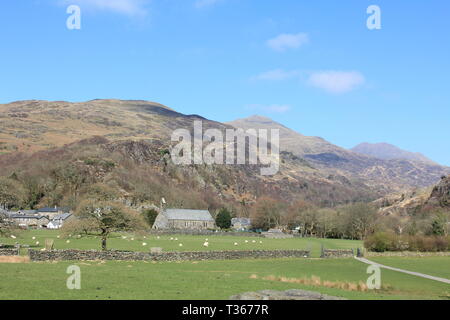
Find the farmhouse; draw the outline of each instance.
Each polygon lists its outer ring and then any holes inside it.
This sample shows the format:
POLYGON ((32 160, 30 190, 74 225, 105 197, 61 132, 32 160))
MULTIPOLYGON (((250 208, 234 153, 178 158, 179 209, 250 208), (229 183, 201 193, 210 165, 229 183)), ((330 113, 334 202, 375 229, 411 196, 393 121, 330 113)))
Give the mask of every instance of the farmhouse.
POLYGON ((72 219, 73 219, 73 217, 71 213, 61 213, 63 214, 58 214, 55 216, 53 218, 47 225, 47 228, 50 229, 60 229, 63 225, 66 222, 72 219))
POLYGON ((249 218, 232 218, 231 223, 232 230, 233 229, 237 231, 247 231, 251 229, 251 219, 249 218))
POLYGON ((67 208, 58 207, 54 206, 56 207, 47 207, 41 208, 37 210, 37 214, 44 216, 46 216, 50 219, 53 219, 56 215, 65 213, 69 212, 69 209, 67 208))
POLYGON ((28 214, 16 214, 14 213, 9 215, 9 220, 15 222, 18 226, 23 227, 34 227, 41 228, 46 227, 49 222, 48 218, 44 216, 28 214))
POLYGON ((153 229, 192 229, 196 230, 207 229, 211 229, 215 228, 215 222, 213 218, 208 210, 201 210, 179 209, 164 209, 159 213, 154 222, 153 229))

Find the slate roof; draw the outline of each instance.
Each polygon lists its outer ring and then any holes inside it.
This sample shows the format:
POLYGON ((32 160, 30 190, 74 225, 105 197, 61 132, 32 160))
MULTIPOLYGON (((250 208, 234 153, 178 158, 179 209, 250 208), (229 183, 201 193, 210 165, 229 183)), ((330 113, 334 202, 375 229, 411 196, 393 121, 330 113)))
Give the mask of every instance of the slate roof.
POLYGON ((209 211, 207 210, 200 210, 180 209, 165 209, 164 211, 164 215, 170 220, 182 220, 203 221, 214 221, 209 211))
POLYGON ((11 219, 35 219, 40 220, 38 219, 44 218, 48 220, 48 218, 44 216, 32 215, 17 214, 13 214, 8 217, 11 219))
POLYGON ((57 212, 61 211, 65 212, 69 211, 69 208, 57 207, 43 207, 45 208, 41 208, 36 211, 39 212, 57 212))
POLYGON ((68 218, 73 214, 70 213, 65 213, 61 214, 58 214, 53 217, 53 220, 66 220, 68 218))

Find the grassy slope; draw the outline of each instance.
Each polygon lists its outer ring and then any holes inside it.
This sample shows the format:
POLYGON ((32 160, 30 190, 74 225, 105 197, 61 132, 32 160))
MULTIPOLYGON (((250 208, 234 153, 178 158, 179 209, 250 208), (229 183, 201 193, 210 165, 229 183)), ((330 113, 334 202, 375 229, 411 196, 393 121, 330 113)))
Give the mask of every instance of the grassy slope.
MULTIPOLYGON (((109 249, 140 251, 148 251, 150 247, 161 247, 166 251, 192 251, 215 250, 252 250, 299 249, 312 248, 312 257, 320 257, 321 243, 327 248, 353 248, 362 247, 362 242, 358 241, 329 239, 304 238, 282 239, 270 239, 250 237, 218 236, 205 236, 169 235, 161 236, 159 240, 155 235, 147 236, 146 237, 127 234, 127 239, 122 239, 121 235, 116 235, 107 241, 109 249), (209 247, 207 248, 202 245, 207 237, 209 241, 209 247), (178 238, 178 241, 171 241, 170 238, 178 238), (143 246, 144 241, 148 246, 143 246), (250 241, 245 244, 245 240, 250 241), (182 248, 178 245, 182 243, 182 248), (238 246, 233 245, 237 242, 238 246)), ((11 244, 16 242, 29 245, 37 249, 45 247, 45 239, 53 239, 55 244, 55 249, 75 248, 76 249, 100 249, 100 240, 98 237, 90 236, 79 239, 75 238, 57 238, 60 232, 52 230, 32 230, 22 232, 17 239, 6 238, 0 238, 0 243, 11 244), (68 239, 71 243, 65 243, 68 239), (39 241, 39 245, 36 245, 36 241, 39 241)))

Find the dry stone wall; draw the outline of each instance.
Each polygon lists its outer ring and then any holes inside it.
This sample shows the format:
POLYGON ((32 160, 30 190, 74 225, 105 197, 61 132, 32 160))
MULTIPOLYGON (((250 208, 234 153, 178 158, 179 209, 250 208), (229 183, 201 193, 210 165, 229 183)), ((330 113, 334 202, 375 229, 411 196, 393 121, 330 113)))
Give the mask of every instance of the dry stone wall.
POLYGON ((41 251, 30 249, 29 254, 31 261, 50 261, 54 260, 71 261, 109 260, 140 261, 190 261, 215 260, 259 259, 282 258, 306 258, 310 256, 310 252, 305 250, 276 250, 230 251, 179 252, 164 252, 160 253, 142 252, 116 251, 97 251, 91 250, 87 251, 77 250, 59 250, 41 251))

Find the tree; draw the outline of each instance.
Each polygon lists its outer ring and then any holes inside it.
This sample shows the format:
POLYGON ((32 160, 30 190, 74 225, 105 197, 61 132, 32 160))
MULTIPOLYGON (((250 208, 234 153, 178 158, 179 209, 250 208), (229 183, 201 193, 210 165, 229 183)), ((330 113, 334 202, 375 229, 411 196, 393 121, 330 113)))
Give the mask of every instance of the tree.
POLYGON ((448 234, 448 223, 449 223, 447 215, 444 213, 437 213, 432 221, 431 226, 431 232, 433 235, 440 236, 447 236, 448 234))
POLYGON ((153 209, 146 209, 142 212, 142 217, 143 215, 144 219, 150 227, 151 228, 152 228, 157 216, 159 214, 157 210, 153 209))
POLYGON ((341 207, 339 210, 342 216, 342 220, 344 229, 344 233, 348 238, 355 239, 364 239, 370 234, 374 232, 377 211, 375 207, 369 204, 363 203, 357 203, 341 207))
POLYGON ((23 197, 23 190, 18 182, 11 179, 4 178, 0 178, 0 208, 9 209, 15 207, 20 207, 22 200, 19 198, 23 197))
POLYGON ((87 218, 91 224, 92 223, 94 229, 100 232, 102 250, 107 250, 107 238, 112 232, 123 231, 133 231, 143 229, 144 225, 142 220, 139 215, 122 205, 111 201, 101 201, 85 200, 75 212, 76 217, 82 220, 87 218))
POLYGON ((231 226, 231 214, 228 209, 224 208, 222 208, 217 215, 216 220, 216 224, 219 228, 224 229, 229 229, 231 226))
POLYGON ((261 197, 254 206, 251 213, 252 225, 253 228, 267 230, 275 227, 280 225, 281 212, 283 209, 282 203, 272 198, 268 197, 261 197))

